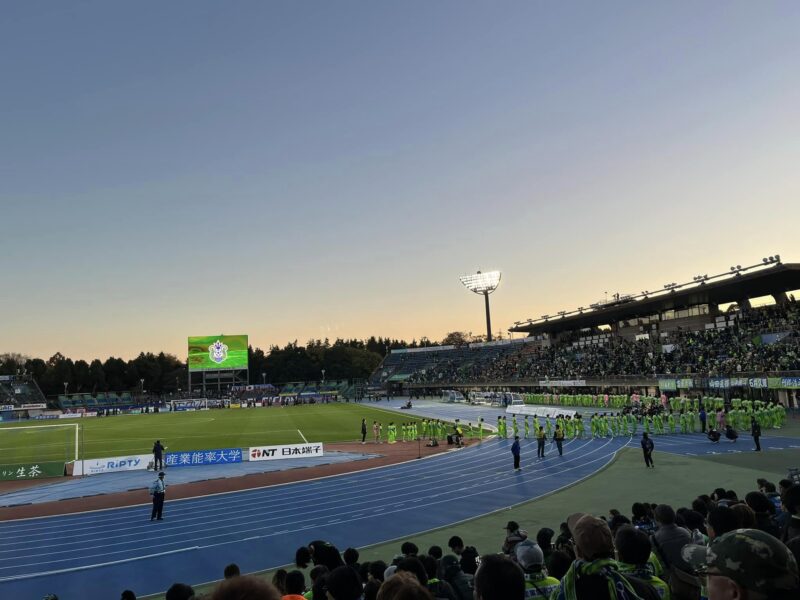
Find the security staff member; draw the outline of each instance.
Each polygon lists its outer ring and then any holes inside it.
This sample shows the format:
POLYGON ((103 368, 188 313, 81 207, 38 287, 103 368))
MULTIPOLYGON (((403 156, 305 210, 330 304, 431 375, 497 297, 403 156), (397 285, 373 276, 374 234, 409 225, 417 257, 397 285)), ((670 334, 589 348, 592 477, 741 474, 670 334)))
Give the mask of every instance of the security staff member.
POLYGON ((554 436, 559 454, 559 456, 563 456, 563 447, 564 433, 559 425, 557 425, 554 434, 554 436))
POLYGON ((163 454, 165 447, 161 444, 160 440, 156 440, 152 450, 154 457, 154 461, 153 465, 154 471, 162 470, 164 468, 163 459, 163 454))
POLYGON ((539 430, 537 433, 537 458, 545 458, 545 448, 546 436, 544 428, 545 427, 539 426, 539 430))
POLYGON ((755 418, 756 417, 751 417, 751 434, 753 438, 755 445, 755 451, 761 451, 760 441, 761 431, 761 427, 755 418))
POLYGON ((162 520, 162 514, 165 496, 166 485, 164 481, 165 474, 162 470, 158 475, 158 479, 153 484, 150 489, 150 492, 153 497, 153 506, 151 514, 151 520, 162 520))

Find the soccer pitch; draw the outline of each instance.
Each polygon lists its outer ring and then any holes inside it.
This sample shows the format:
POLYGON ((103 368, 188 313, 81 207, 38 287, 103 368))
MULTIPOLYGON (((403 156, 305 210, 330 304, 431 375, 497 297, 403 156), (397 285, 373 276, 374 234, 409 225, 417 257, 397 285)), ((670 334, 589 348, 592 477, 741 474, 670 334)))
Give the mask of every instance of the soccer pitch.
MULTIPOLYGON (((367 440, 372 439, 372 422, 382 422, 384 439, 390 420, 396 424, 422 420, 412 416, 357 403, 335 403, 243 409, 229 409, 89 418, 77 420, 81 426, 79 454, 83 458, 99 458, 149 453, 157 438, 171 451, 181 451, 277 444, 292 444, 308 442, 336 442, 360 440, 361 418, 367 418, 367 440)), ((19 423, 3 423, 0 427, 0 462, 5 464, 71 460, 74 455, 74 428, 24 428, 36 425, 61 424, 65 421, 36 421, 19 423)))

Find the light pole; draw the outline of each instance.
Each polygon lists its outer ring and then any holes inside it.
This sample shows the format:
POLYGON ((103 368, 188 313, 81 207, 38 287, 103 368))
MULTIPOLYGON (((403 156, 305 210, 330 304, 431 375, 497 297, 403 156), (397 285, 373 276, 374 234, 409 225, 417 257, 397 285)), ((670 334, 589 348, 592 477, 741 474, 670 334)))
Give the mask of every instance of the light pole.
POLYGON ((143 387, 144 383, 144 378, 140 378, 141 392, 142 397, 144 393, 143 387))
POLYGON ((63 382, 64 388, 64 395, 66 396, 68 393, 68 382, 63 382))
POLYGON ((321 370, 322 376, 322 384, 324 387, 325 381, 325 376, 326 370, 324 369, 321 370))
POLYGON ((265 387, 266 381, 266 373, 264 372, 261 373, 262 377, 262 383, 265 387))
POLYGON ((497 289, 501 279, 501 271, 493 271, 485 273, 478 271, 477 274, 461 276, 460 281, 466 288, 473 292, 484 296, 485 302, 485 306, 487 333, 487 342, 492 341, 490 311, 489 302, 489 295, 497 289))

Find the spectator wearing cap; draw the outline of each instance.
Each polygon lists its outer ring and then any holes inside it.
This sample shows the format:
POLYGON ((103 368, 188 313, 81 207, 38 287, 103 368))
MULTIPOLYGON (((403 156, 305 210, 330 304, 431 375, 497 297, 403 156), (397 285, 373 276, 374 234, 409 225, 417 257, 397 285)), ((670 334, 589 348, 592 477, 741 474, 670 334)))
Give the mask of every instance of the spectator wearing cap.
POLYGON ((474 600, 523 600, 525 596, 525 584, 524 575, 520 567, 507 558, 501 555, 488 555, 483 558, 475 576, 474 585, 474 600))
POLYGON ((529 540, 525 540, 515 547, 516 561, 523 570, 525 582, 525 598, 548 598, 559 586, 559 580, 549 576, 545 569, 545 559, 543 551, 539 545, 529 540))
POLYGON ((518 543, 527 539, 527 533, 525 530, 521 530, 518 523, 514 521, 509 521, 505 527, 507 535, 502 546, 502 552, 507 555, 513 555, 514 548, 518 543))
POLYGON ((620 573, 618 565, 614 558, 614 549, 611 531, 604 520, 582 513, 575 513, 568 518, 567 523, 573 537, 577 557, 561 580, 558 591, 551 597, 555 600, 616 600, 621 594, 642 600, 659 600, 659 595, 653 587, 635 577, 620 573))
POLYGON ((797 564, 789 549, 777 539, 763 531, 752 529, 740 529, 725 534, 713 540, 709 546, 691 545, 685 547, 682 553, 686 562, 706 577, 709 600, 796 600, 800 591, 800 583, 797 564))
POLYGON ((459 559, 457 556, 450 554, 443 556, 439 564, 439 575, 441 579, 449 583, 455 593, 457 600, 472 600, 473 596, 473 590, 472 586, 473 580, 473 576, 464 573, 461 567, 459 559))
POLYGON ((662 600, 670 600, 670 589, 665 582, 655 575, 653 566, 650 561, 651 553, 651 545, 648 535, 630 525, 623 525, 618 528, 614 538, 614 542, 620 572, 624 575, 631 575, 638 578, 654 587, 662 600))

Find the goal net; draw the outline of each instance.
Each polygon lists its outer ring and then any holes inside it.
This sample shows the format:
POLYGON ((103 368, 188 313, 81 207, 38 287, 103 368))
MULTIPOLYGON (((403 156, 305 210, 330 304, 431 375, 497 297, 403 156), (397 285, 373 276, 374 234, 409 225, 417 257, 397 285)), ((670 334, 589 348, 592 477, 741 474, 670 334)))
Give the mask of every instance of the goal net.
POLYGON ((205 398, 200 398, 196 399, 191 399, 175 400, 171 401, 171 411, 190 411, 203 410, 208 408, 208 400, 205 398))
POLYGON ((79 456, 80 424, 75 423, 48 425, 25 425, 0 427, 0 465, 15 465, 45 462, 64 463, 78 460, 79 456))

